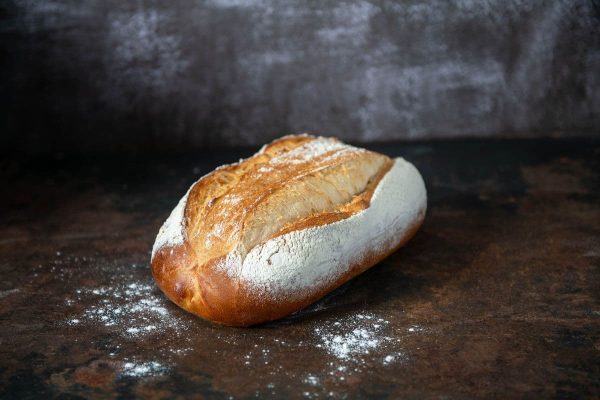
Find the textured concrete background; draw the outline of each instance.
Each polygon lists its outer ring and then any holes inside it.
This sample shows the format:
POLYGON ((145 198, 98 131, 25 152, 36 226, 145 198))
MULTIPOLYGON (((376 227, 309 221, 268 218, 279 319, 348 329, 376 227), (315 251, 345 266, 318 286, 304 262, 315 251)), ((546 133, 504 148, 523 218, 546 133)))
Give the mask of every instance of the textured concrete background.
POLYGON ((269 0, 157 1, 9 0, 0 4, 1 148, 25 152, 187 149, 219 145, 258 144, 285 133, 303 131, 331 135, 358 142, 407 139, 485 136, 595 135, 600 131, 600 2, 588 1, 465 0, 413 1, 279 1, 269 0))

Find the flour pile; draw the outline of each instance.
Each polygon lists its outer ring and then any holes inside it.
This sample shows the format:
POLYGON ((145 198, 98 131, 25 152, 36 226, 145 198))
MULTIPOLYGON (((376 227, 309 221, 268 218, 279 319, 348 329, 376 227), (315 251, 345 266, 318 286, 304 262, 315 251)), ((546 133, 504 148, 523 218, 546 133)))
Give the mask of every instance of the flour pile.
MULTIPOLYGON (((95 288, 85 288, 76 290, 76 301, 70 300, 69 304, 78 303, 77 299, 84 297, 93 297, 96 301, 79 315, 66 322, 70 325, 85 323, 90 323, 102 325, 124 337, 137 338, 155 333, 180 335, 184 327, 182 321, 170 314, 166 306, 166 301, 160 294, 155 292, 155 286, 144 282, 137 281, 133 282, 95 288)), ((88 299, 83 303, 89 303, 88 299)))
POLYGON ((341 321, 339 320, 330 324, 324 324, 314 329, 314 333, 317 337, 319 342, 317 346, 322 348, 336 360, 328 363, 329 370, 328 375, 336 377, 340 380, 345 380, 347 376, 361 372, 367 364, 367 360, 377 359, 381 360, 382 365, 386 366, 405 361, 407 357, 400 349, 402 348, 400 344, 402 338, 395 335, 390 330, 390 322, 372 313, 359 313, 341 321))

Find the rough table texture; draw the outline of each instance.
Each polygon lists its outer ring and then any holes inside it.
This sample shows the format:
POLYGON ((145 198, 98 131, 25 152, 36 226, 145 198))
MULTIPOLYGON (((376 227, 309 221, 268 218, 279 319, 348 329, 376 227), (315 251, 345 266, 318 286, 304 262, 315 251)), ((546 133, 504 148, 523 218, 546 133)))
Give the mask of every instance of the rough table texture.
POLYGON ((3 161, 0 236, 0 398, 21 398, 49 396, 68 398, 166 397, 197 398, 327 398, 592 398, 600 396, 600 142, 591 140, 547 140, 539 141, 480 141, 379 146, 375 149, 412 160, 422 172, 429 189, 429 211, 423 228, 406 247, 304 312, 282 321, 250 329, 223 328, 203 321, 171 305, 154 286, 148 268, 150 247, 161 223, 194 178, 223 163, 251 154, 255 149, 157 159, 130 158, 60 159, 3 161))

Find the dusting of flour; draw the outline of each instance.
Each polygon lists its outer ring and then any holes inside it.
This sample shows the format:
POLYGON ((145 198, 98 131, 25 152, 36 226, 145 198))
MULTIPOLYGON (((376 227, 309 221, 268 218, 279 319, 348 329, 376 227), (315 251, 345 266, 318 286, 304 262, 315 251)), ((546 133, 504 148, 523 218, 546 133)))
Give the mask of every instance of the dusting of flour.
POLYGON ((192 186, 180 200, 160 229, 152 249, 152 257, 154 257, 157 251, 161 248, 167 246, 174 246, 183 243, 184 239, 184 214, 188 196, 192 186))
POLYGON ((338 157, 349 152, 361 152, 366 150, 348 145, 333 139, 321 138, 305 143, 289 151, 276 156, 270 160, 270 164, 276 165, 281 164, 297 164, 306 163, 327 153, 332 152, 332 157, 338 157))
MULTIPOLYGON (((284 398, 285 388, 270 379, 277 376, 280 382, 296 382, 301 384, 301 392, 305 398, 347 398, 345 383, 364 381, 367 376, 379 374, 381 368, 403 368, 418 348, 414 346, 414 335, 425 328, 415 325, 409 325, 400 318, 392 322, 383 316, 370 311, 360 311, 326 316, 304 326, 308 329, 302 337, 290 337, 276 329, 270 330, 265 336, 259 332, 253 336, 250 343, 241 354, 228 350, 228 354, 238 361, 243 374, 251 374, 259 377, 255 386, 255 397, 284 398), (289 354, 294 354, 300 368, 289 368, 289 354)), ((228 341, 230 346, 236 346, 235 342, 228 341)))
MULTIPOLYGON (((184 323, 170 313, 166 306, 166 301, 160 293, 156 293, 154 284, 141 281, 134 281, 120 284, 115 284, 93 288, 82 288, 75 291, 75 303, 80 303, 83 298, 92 298, 92 305, 84 309, 82 313, 74 316, 67 320, 68 325, 92 324, 102 326, 122 337, 131 338, 138 338, 158 333, 179 336, 183 333, 184 323)), ((85 303, 91 303, 88 299, 85 303)))
POLYGON ((390 330, 390 322, 372 313, 365 312, 356 314, 344 319, 316 327, 313 332, 318 343, 317 347, 321 348, 335 360, 328 363, 329 370, 328 375, 344 380, 350 375, 361 372, 369 360, 378 359, 382 365, 389 365, 404 361, 407 357, 401 349, 402 336, 390 330))
POLYGON ((275 238, 252 248, 245 257, 235 251, 230 252, 219 266, 233 279, 237 278, 262 293, 275 299, 284 298, 300 298, 308 291, 312 292, 327 285, 358 263, 367 255, 373 251, 380 253, 385 252, 395 246, 406 233, 419 214, 425 212, 421 205, 426 204, 426 192, 422 178, 414 166, 401 158, 397 158, 393 166, 383 178, 375 190, 369 207, 350 217, 328 225, 294 231, 275 238))
POLYGON ((168 372, 169 368, 162 364, 156 361, 144 362, 135 362, 127 361, 122 366, 122 370, 121 375, 125 376, 138 378, 141 377, 163 375, 168 372))
POLYGON ((320 339, 327 352, 342 360, 348 360, 357 356, 369 354, 372 351, 377 349, 384 339, 379 335, 383 326, 389 322, 381 318, 377 318, 369 314, 359 314, 354 318, 358 320, 368 320, 367 324, 350 329, 339 330, 339 331, 321 328, 316 328, 315 333, 320 335, 320 339))

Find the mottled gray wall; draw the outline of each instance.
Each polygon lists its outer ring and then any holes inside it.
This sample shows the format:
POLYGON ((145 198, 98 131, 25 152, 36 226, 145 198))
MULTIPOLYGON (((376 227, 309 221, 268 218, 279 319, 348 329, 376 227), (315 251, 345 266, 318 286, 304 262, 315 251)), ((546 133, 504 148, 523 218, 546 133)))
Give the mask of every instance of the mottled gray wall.
POLYGON ((284 133, 306 131, 339 136, 352 141, 369 141, 470 136, 518 136, 594 134, 600 132, 600 4, 593 1, 460 0, 366 1, 328 1, 222 0, 204 1, 98 0, 13 0, 0 3, 1 128, 3 149, 41 151, 177 149, 230 144, 258 144, 284 133))

